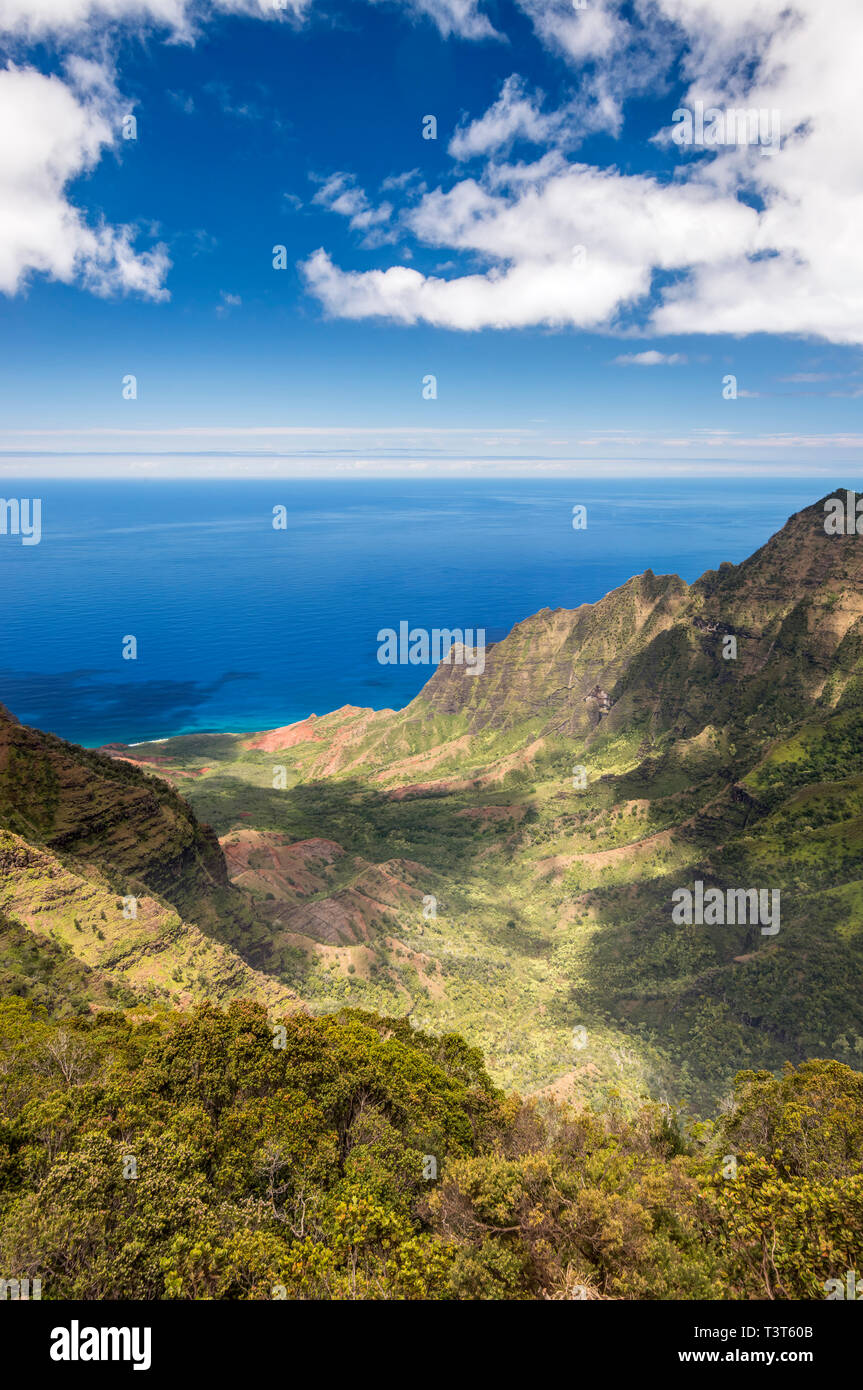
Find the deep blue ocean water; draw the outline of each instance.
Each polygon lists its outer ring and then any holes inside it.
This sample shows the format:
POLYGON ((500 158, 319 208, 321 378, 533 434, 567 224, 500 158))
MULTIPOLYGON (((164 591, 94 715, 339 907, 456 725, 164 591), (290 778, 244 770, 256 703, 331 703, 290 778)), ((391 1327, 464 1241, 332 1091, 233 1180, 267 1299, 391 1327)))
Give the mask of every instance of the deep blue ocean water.
POLYGON ((136 742, 189 731, 266 729, 348 704, 398 708, 408 702, 431 674, 429 667, 379 665, 377 631, 407 621, 415 628, 486 628, 488 642, 500 639, 516 622, 543 608, 573 607, 596 599, 644 569, 678 573, 689 582, 724 559, 738 562, 764 543, 792 512, 833 490, 823 479, 715 480, 574 480, 126 481, 2 481, 4 497, 42 497, 42 543, 25 547, 16 536, 0 535, 0 698, 21 720, 91 747, 110 741, 136 742), (573 505, 588 506, 587 530, 572 530, 573 505), (287 530, 273 530, 272 510, 278 503, 288 508, 287 530), (122 660, 122 640, 137 637, 138 660, 122 660))

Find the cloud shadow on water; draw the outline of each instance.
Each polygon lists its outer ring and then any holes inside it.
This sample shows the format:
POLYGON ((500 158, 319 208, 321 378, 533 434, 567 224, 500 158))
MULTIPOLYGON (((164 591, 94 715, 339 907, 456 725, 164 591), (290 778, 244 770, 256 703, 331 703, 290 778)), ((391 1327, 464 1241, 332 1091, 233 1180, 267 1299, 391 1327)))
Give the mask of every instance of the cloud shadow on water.
POLYGON ((211 682, 130 679, 126 682, 108 681, 99 670, 85 668, 61 673, 25 673, 0 669, 0 701, 24 724, 32 725, 73 742, 92 742, 95 729, 103 742, 141 741, 167 736, 187 726, 224 686, 231 682, 257 679, 257 673, 229 671, 211 682))

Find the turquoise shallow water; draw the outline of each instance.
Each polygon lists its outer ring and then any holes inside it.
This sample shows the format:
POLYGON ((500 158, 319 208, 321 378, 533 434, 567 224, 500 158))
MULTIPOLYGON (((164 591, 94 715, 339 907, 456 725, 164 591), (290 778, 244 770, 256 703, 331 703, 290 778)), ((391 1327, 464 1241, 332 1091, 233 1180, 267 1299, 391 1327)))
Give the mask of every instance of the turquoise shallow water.
POLYGON ((348 704, 402 707, 428 679, 429 668, 378 664, 377 632, 405 620, 414 628, 485 628, 488 642, 501 639, 514 623, 541 609, 589 603, 647 567, 691 580, 724 559, 738 562, 766 541, 791 513, 833 490, 822 480, 796 478, 771 481, 474 481, 106 482, 4 481, 3 495, 42 498, 42 540, 27 547, 16 536, 0 535, 0 699, 22 720, 86 745, 147 740, 187 731, 264 729, 348 704), (572 507, 588 507, 587 530, 572 530, 572 507), (272 511, 277 504, 287 507, 287 529, 273 530, 272 511), (137 637, 138 660, 121 659, 125 636, 137 637))

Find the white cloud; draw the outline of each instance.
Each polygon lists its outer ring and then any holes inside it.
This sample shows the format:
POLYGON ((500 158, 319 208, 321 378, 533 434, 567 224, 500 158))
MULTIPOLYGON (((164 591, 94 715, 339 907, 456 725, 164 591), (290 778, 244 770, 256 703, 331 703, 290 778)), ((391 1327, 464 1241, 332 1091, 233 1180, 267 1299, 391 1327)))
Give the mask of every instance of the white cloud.
POLYGON ((50 35, 66 38, 99 24, 123 22, 139 27, 149 26, 168 29, 178 37, 189 38, 198 22, 219 15, 241 15, 271 19, 302 17, 310 7, 312 0, 0 0, 0 31, 28 40, 41 39, 50 35))
POLYGON ((136 230, 128 226, 113 226, 97 215, 87 215, 70 201, 66 191, 73 180, 93 169, 108 148, 119 148, 120 124, 129 109, 117 92, 103 39, 109 25, 128 24, 140 30, 155 26, 167 30, 171 37, 192 40, 197 22, 221 13, 275 19, 301 16, 310 0, 227 0, 0 0, 0 30, 22 54, 34 42, 52 39, 77 54, 67 60, 64 75, 45 74, 23 61, 0 70, 0 199, 4 208, 0 232, 0 291, 9 294, 22 290, 35 273, 81 285, 99 295, 133 292, 152 299, 168 298, 164 283, 170 264, 164 246, 141 252, 134 247, 136 230), (79 56, 83 50, 102 54, 98 62, 79 56))
POLYGON ((543 111, 543 93, 529 91, 523 78, 513 73, 503 84, 499 98, 482 116, 470 122, 462 123, 451 140, 448 148, 451 155, 461 161, 488 154, 506 152, 517 142, 551 146, 553 151, 572 149, 588 135, 617 123, 616 115, 610 120, 608 108, 602 101, 580 95, 555 110, 543 111))
POLYGON ((647 350, 637 353, 620 355, 614 359, 614 365, 630 365, 650 367, 664 365, 684 365, 687 361, 686 356, 678 353, 666 354, 656 350, 647 350))
POLYGON ((425 187, 421 177, 420 170, 415 168, 398 174, 389 176, 382 181, 381 188, 385 190, 403 190, 415 181, 421 186, 420 191, 424 191, 425 187))
POLYGON ((397 0, 416 14, 431 19, 443 37, 455 36, 474 40, 500 37, 488 18, 481 10, 477 0, 397 0))
POLYGON ((551 142, 558 137, 565 123, 563 112, 541 113, 541 96, 528 94, 523 78, 514 74, 505 81, 498 99, 483 116, 460 128, 450 141, 449 152, 453 157, 462 160, 508 147, 518 138, 535 144, 551 142))
MULTIPOLYGON (((783 133, 782 149, 765 155, 747 147, 723 150, 700 176, 705 185, 718 190, 749 185, 763 200, 756 259, 748 260, 731 246, 727 257, 701 265, 666 297, 654 320, 658 332, 764 332, 821 336, 837 343, 863 342, 863 166, 860 156, 859 54, 863 33, 863 13, 857 0, 831 0, 829 7, 812 0, 799 0, 793 9, 776 0, 762 0, 756 5, 705 0, 698 8, 697 44, 691 61, 692 81, 686 101, 762 108, 779 111, 783 133), (757 77, 747 90, 739 55, 757 56, 757 77)), ((677 18, 687 10, 681 0, 662 0, 677 18)))
POLYGON ((611 324, 624 306, 635 304, 649 293, 653 267, 672 269, 681 264, 725 254, 726 246, 754 237, 758 215, 732 198, 714 199, 698 185, 662 185, 644 176, 625 177, 580 164, 549 170, 545 165, 517 166, 510 181, 498 166, 494 190, 473 178, 460 181, 448 193, 438 189, 425 195, 403 219, 422 242, 475 253, 492 264, 488 271, 445 280, 397 265, 384 271, 344 272, 320 249, 302 266, 309 285, 330 313, 352 318, 378 315, 409 323, 421 320, 449 328, 520 327, 537 324, 597 328, 611 324))
POLYGON ((530 18, 541 43, 565 59, 580 74, 579 105, 582 119, 591 128, 604 128, 617 135, 621 130, 625 100, 632 94, 649 92, 655 97, 673 60, 672 25, 661 15, 660 0, 636 0, 634 18, 624 17, 622 0, 588 0, 583 9, 574 7, 573 0, 516 0, 520 7, 530 18))
POLYGON ((557 49, 572 61, 579 64, 589 60, 608 60, 613 53, 626 45, 629 35, 629 26, 621 17, 619 4, 612 0, 592 0, 582 9, 576 9, 571 0, 519 0, 520 6, 530 17, 537 32, 547 45, 557 49))
POLYGON ((538 419, 525 428, 365 425, 282 425, 130 427, 53 427, 38 429, 0 429, 0 475, 17 476, 36 465, 40 476, 118 475, 221 476, 330 476, 350 471, 402 475, 415 469, 433 469, 435 475, 466 473, 493 476, 629 476, 766 474, 784 478, 797 472, 810 476, 822 472, 845 477, 850 485, 863 457, 863 435, 858 432, 798 434, 710 428, 687 429, 670 436, 659 430, 573 428, 538 419))
MULTIPOLYGON (((542 42, 571 65, 576 91, 555 113, 513 75, 489 111, 457 130, 450 147, 454 156, 486 159, 482 173, 444 188, 404 190, 409 203, 396 226, 389 203, 374 207, 349 174, 334 175, 317 199, 343 215, 371 246, 410 230, 421 243, 471 257, 469 273, 425 276, 404 264, 365 273, 341 270, 323 248, 305 262, 307 282, 331 313, 357 318, 374 315, 468 329, 546 324, 614 330, 625 320, 657 335, 760 332, 819 336, 838 343, 863 343, 863 161, 860 157, 858 56, 863 38, 861 0, 679 0, 595 0, 579 11, 567 0, 518 0, 542 42), (672 149, 680 164, 674 179, 567 162, 564 152, 591 129, 621 130, 626 98, 649 87, 654 96, 677 69, 690 85, 683 102, 778 110, 784 134, 782 150, 725 147, 714 151, 672 149), (532 163, 500 163, 518 139, 552 147, 532 163)), ((0 71, 0 185, 8 215, 0 239, 0 288, 14 292, 35 272, 82 283, 101 294, 132 290, 155 297, 164 293, 165 251, 136 252, 133 229, 106 225, 72 205, 65 190, 115 143, 119 101, 106 68, 78 60, 61 79, 22 65, 0 71)), ((0 31, 22 42, 53 37, 70 47, 95 44, 107 25, 156 26, 190 41, 203 21, 223 14, 300 20, 313 10, 308 0, 224 0, 0 0, 0 31)), ((432 19, 442 34, 482 40, 495 32, 476 0, 397 0, 405 9, 432 19)), ((653 137, 668 144, 674 102, 669 98, 668 124, 653 137)))
MULTIPOLYGON (((273 20, 303 20, 312 10, 314 0, 0 0, 0 31, 27 40, 41 39, 49 35, 65 38, 97 25, 125 23, 139 27, 167 28, 176 38, 190 40, 201 24, 220 15, 244 16, 273 20)), ((477 0, 395 0, 414 14, 430 19, 445 38, 452 35, 473 40, 499 37, 487 16, 482 13, 477 0)))
POLYGON ((322 186, 311 201, 348 219, 350 229, 363 232, 362 246, 375 247, 397 240, 398 228, 386 226, 391 220, 393 211, 392 204, 386 201, 375 207, 352 175, 338 172, 323 180, 322 186))
MULTIPOLYGON (((426 245, 469 254, 480 267, 445 280, 398 265, 365 273, 341 271, 322 248, 304 264, 308 284, 330 313, 356 318, 374 315, 464 329, 544 325, 617 329, 625 319, 656 335, 768 333, 820 337, 838 343, 863 343, 863 179, 859 107, 859 55, 863 41, 861 0, 799 0, 791 7, 783 0, 636 0, 634 24, 615 0, 597 0, 582 12, 559 0, 520 0, 543 40, 588 73, 585 101, 597 101, 603 66, 620 78, 623 97, 633 90, 636 41, 648 30, 655 38, 651 57, 680 64, 689 86, 681 104, 778 110, 783 133, 782 148, 670 149, 679 163, 674 178, 566 162, 558 147, 531 164, 502 165, 492 157, 481 174, 425 193, 417 205, 403 213, 403 223, 426 245)), ((455 155, 504 150, 514 138, 559 137, 551 116, 511 80, 491 110, 455 135, 455 155)), ((675 100, 670 97, 667 123, 655 136, 669 141, 675 100)))
POLYGON ((326 179, 312 201, 349 219, 349 225, 356 230, 366 230, 388 221, 392 212, 392 205, 385 202, 375 209, 364 192, 351 174, 337 172, 326 179))
POLYGON ((80 59, 70 62, 67 81, 41 74, 32 68, 12 66, 0 72, 0 203, 4 209, 0 237, 0 291, 10 294, 20 290, 35 271, 67 283, 78 281, 98 295, 133 292, 155 299, 166 297, 163 284, 169 263, 163 246, 144 253, 133 249, 134 229, 89 222, 68 200, 65 190, 71 180, 95 166, 104 150, 115 143, 126 107, 122 105, 106 69, 80 59))
MULTIPOLYGON (((312 8, 312 0, 0 0, 0 31, 22 55, 30 44, 52 39, 67 51, 101 53, 100 63, 73 56, 66 65, 66 77, 43 74, 25 63, 0 70, 0 193, 5 209, 0 235, 0 292, 19 292, 35 272, 69 283, 78 282, 100 295, 132 291, 154 299, 168 297, 163 283, 170 264, 163 246, 144 252, 134 250, 134 228, 110 226, 75 207, 66 195, 70 181, 94 168, 105 150, 117 144, 119 122, 124 113, 105 54, 119 24, 138 30, 161 29, 172 39, 192 42, 203 22, 222 16, 245 16, 274 21, 303 19, 312 8)), ((366 232, 366 244, 380 244, 391 209, 387 203, 375 209, 347 175, 339 175, 340 187, 331 180, 317 199, 350 218, 352 227, 366 232)), ((494 36, 494 30, 474 0, 402 0, 408 9, 433 19, 442 34, 476 39, 494 36)), ((240 113, 255 114, 247 106, 240 113)))

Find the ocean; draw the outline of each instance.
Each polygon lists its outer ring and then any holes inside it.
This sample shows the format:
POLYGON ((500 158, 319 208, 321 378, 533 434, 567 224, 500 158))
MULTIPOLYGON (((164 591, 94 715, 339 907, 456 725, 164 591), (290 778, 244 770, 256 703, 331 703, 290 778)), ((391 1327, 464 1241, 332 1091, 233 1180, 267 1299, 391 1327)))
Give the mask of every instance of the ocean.
POLYGON ((689 582, 723 560, 740 561, 766 541, 793 512, 833 490, 820 478, 751 479, 489 480, 57 481, 2 482, 5 497, 42 498, 42 536, 38 545, 23 545, 20 536, 0 533, 0 699, 19 719, 86 746, 150 740, 188 732, 265 730, 348 704, 400 708, 414 696, 431 674, 430 667, 378 664, 378 631, 408 621, 413 628, 484 628, 488 644, 503 637, 515 623, 539 610, 590 603, 644 569, 678 573, 689 582), (572 529, 573 506, 587 507, 587 528, 572 529), (136 638, 137 659, 123 659, 124 640, 136 638), (286 527, 273 529, 273 508, 285 507, 286 527))

